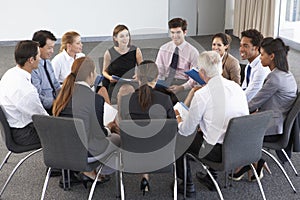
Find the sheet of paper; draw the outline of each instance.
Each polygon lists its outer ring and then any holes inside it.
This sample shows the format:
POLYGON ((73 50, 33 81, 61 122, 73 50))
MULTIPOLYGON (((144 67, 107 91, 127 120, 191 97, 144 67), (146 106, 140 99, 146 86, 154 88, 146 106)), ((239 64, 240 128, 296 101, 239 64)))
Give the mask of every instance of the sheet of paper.
POLYGON ((105 126, 110 122, 114 120, 118 112, 119 111, 112 106, 105 102, 104 105, 104 117, 103 121, 105 122, 103 122, 105 126))
POLYGON ((182 102, 177 102, 174 106, 173 108, 179 111, 181 117, 183 121, 185 120, 187 116, 189 111, 188 112, 188 107, 182 102))

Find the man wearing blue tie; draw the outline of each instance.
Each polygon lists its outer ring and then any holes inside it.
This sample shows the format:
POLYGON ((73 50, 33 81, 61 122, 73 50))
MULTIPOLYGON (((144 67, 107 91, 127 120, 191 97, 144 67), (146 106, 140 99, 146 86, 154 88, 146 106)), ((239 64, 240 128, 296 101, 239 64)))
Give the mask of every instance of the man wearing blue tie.
POLYGON ((54 35, 49 31, 45 30, 41 30, 34 33, 32 40, 38 42, 40 46, 39 47, 41 54, 40 56, 41 58, 38 69, 33 70, 31 77, 31 81, 33 85, 37 88, 38 93, 43 106, 50 115, 52 114, 52 106, 53 102, 57 95, 60 89, 60 85, 55 77, 54 73, 53 68, 49 59, 50 59, 54 51, 54 47, 56 39, 54 35))
POLYGON ((244 31, 241 33, 242 37, 240 43, 240 49, 239 47, 240 55, 242 60, 248 60, 248 63, 245 69, 245 78, 242 84, 242 89, 244 90, 247 97, 247 101, 249 102, 256 94, 261 88, 263 84, 264 80, 270 71, 268 67, 263 67, 260 60, 260 48, 263 37, 261 33, 255 29, 251 29, 244 31))

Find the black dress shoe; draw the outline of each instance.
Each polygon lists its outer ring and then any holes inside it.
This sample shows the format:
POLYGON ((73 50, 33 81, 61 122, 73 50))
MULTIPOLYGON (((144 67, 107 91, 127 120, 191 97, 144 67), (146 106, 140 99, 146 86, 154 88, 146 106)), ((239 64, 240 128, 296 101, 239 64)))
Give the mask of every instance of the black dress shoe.
POLYGON ((211 191, 217 191, 215 186, 209 175, 207 174, 204 176, 202 176, 203 174, 199 172, 197 172, 196 175, 197 178, 200 183, 205 186, 211 191))
MULTIPOLYGON (((187 183, 186 191, 186 195, 187 197, 191 197, 196 194, 195 188, 193 183, 187 183)), ((178 184, 177 189, 177 193, 184 194, 184 186, 183 182, 180 184, 178 184)), ((172 185, 171 183, 170 187, 173 193, 174 189, 174 182, 172 182, 172 185)))
MULTIPOLYGON (((194 184, 192 183, 187 183, 186 190, 186 195, 187 197, 191 197, 195 195, 196 191, 195 190, 194 184)), ((184 194, 184 184, 182 183, 178 185, 177 188, 177 192, 181 194, 184 194)))
MULTIPOLYGON (((63 175, 62 174, 62 173, 61 169, 53 168, 51 170, 50 177, 55 177, 63 175)), ((48 172, 48 169, 47 170, 48 172)))

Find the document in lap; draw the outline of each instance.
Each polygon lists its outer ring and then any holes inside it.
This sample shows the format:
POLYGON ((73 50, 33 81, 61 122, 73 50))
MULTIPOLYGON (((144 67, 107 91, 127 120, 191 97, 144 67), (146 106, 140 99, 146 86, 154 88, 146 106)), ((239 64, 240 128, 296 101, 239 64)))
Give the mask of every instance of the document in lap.
POLYGON ((178 102, 174 105, 173 109, 174 107, 174 110, 178 110, 183 121, 184 120, 185 120, 188 114, 189 110, 189 108, 182 102, 178 102))
POLYGON ((159 88, 168 89, 168 86, 164 80, 162 80, 158 79, 156 83, 155 88, 159 88))
POLYGON ((118 77, 120 76, 112 75, 112 78, 118 81, 127 82, 136 81, 134 79, 124 78, 118 77))
POLYGON ((184 72, 186 74, 192 78, 194 80, 201 85, 207 84, 201 79, 201 77, 199 75, 198 71, 194 68, 191 69, 191 70, 184 72))
POLYGON ((100 85, 101 82, 103 81, 104 77, 103 75, 98 75, 95 80, 94 85, 95 88, 100 85))
POLYGON ((104 105, 104 118, 103 120, 104 126, 107 126, 108 123, 114 120, 117 114, 118 110, 116 109, 112 106, 105 102, 104 105))

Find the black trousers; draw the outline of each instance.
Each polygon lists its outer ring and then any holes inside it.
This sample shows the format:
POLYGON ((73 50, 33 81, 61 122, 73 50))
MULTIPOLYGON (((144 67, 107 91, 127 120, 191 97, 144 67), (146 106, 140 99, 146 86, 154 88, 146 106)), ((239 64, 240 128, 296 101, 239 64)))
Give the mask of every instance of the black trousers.
POLYGON ((13 140, 18 144, 26 146, 25 145, 37 144, 40 143, 40 140, 37 133, 35 127, 34 129, 33 123, 31 123, 29 124, 23 128, 11 128, 12 136, 13 140))
MULTIPOLYGON (((188 149, 187 149, 186 153, 189 153, 197 155, 199 154, 200 148, 202 144, 204 141, 202 132, 198 132, 195 136, 195 137, 192 143, 188 149)), ((216 144, 213 148, 204 158, 215 162, 221 162, 222 160, 222 145, 220 144, 216 144)), ((183 180, 184 178, 184 167, 183 163, 184 154, 181 155, 176 161, 176 167, 177 177, 183 180)), ((187 183, 192 183, 192 177, 191 170, 190 166, 189 159, 187 159, 187 183)), ((214 175, 215 171, 212 169, 210 169, 213 173, 214 175)))

